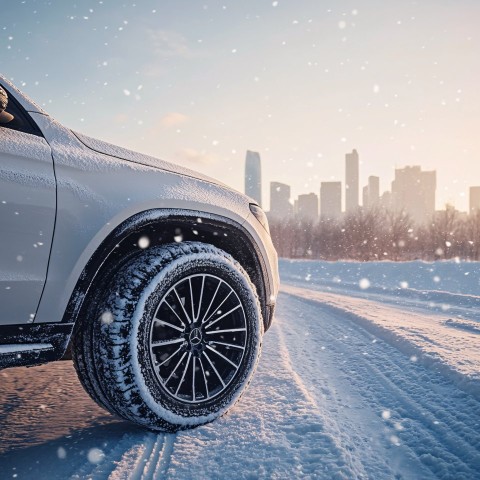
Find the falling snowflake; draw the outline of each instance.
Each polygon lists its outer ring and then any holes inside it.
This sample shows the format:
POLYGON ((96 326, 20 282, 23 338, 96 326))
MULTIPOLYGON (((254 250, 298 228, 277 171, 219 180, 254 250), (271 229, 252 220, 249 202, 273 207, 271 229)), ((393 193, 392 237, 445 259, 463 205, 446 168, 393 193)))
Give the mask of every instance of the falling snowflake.
POLYGON ((148 248, 149 244, 150 246, 150 241, 148 237, 147 236, 143 236, 138 240, 138 244, 139 248, 144 249, 148 248))
POLYGON ((94 464, 98 464, 99 463, 103 460, 105 456, 104 452, 100 449, 96 448, 93 448, 89 450, 87 457, 89 462, 94 464))
POLYGON ((367 289, 370 287, 370 281, 366 278, 362 278, 359 282, 359 286, 362 290, 367 289))

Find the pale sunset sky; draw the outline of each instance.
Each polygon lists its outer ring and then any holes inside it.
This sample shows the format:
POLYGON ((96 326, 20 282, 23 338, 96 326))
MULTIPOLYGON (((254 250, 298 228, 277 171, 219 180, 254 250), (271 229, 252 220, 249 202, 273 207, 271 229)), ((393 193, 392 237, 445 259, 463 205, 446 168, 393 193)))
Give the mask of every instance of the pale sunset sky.
POLYGON ((356 147, 360 156, 361 186, 371 174, 380 176, 381 192, 389 188, 396 168, 414 164, 437 171, 437 209, 449 202, 461 210, 467 210, 469 185, 480 185, 480 0, 431 0, 413 1, 233 0, 215 1, 159 0, 155 1, 19 0, 0 4, 0 70, 63 124, 92 136, 200 170, 242 191, 245 150, 260 151, 263 168, 263 201, 268 210, 269 181, 280 181, 291 185, 293 195, 319 191, 320 180, 344 180, 344 155, 356 147))

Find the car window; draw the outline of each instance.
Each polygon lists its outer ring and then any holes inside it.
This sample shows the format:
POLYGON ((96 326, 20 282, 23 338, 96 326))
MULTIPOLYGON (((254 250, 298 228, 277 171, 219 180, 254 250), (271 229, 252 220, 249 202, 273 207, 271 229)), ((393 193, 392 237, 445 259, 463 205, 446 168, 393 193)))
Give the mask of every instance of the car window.
POLYGON ((5 111, 11 115, 13 119, 6 123, 0 123, 0 128, 6 128, 19 131, 30 134, 42 136, 41 132, 28 113, 23 108, 4 85, 1 85, 8 94, 8 105, 5 111))

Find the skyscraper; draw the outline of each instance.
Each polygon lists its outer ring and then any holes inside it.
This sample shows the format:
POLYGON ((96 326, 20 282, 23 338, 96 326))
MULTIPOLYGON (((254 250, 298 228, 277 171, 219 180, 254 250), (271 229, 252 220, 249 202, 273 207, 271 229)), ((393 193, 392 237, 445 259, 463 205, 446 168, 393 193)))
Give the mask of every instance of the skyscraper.
POLYGON ((321 182, 320 193, 320 218, 326 220, 333 220, 338 219, 341 215, 341 201, 342 191, 341 182, 321 182))
POLYGON ((469 213, 472 214, 477 210, 479 210, 480 212, 480 186, 472 186, 469 190, 469 213))
POLYGON ((359 159, 358 152, 354 149, 351 153, 347 153, 345 157, 345 205, 347 213, 356 210, 359 205, 359 159))
POLYGON ((308 194, 303 194, 298 196, 298 200, 296 202, 296 209, 295 213, 300 219, 310 220, 314 222, 318 221, 319 210, 318 205, 318 196, 314 193, 310 193, 308 194))
POLYGON ((290 186, 279 182, 270 182, 270 207, 269 216, 272 218, 282 219, 292 215, 293 210, 292 205, 290 202, 290 197, 291 191, 290 186))
POLYGON ((392 184, 392 199, 393 207, 398 210, 403 209, 410 215, 415 222, 421 224, 430 220, 435 211, 436 175, 436 171, 422 171, 420 166, 408 166, 401 169, 395 169, 395 178, 392 184))
POLYGON ((369 201, 373 204, 378 203, 380 195, 380 181, 379 177, 375 176, 369 176, 368 180, 369 194, 369 201))
POLYGON ((245 194, 253 199, 262 207, 261 177, 261 161, 259 153, 247 150, 246 156, 245 169, 245 194))
POLYGON ((368 180, 368 184, 363 188, 363 207, 367 208, 372 207, 378 204, 380 199, 379 192, 379 177, 375 176, 369 176, 368 180))
POLYGON ((379 200, 379 203, 381 207, 387 210, 391 210, 393 206, 392 205, 392 193, 388 191, 385 191, 381 196, 379 200))
POLYGON ((365 185, 362 190, 362 204, 364 208, 368 208, 369 206, 368 189, 368 185, 365 185))

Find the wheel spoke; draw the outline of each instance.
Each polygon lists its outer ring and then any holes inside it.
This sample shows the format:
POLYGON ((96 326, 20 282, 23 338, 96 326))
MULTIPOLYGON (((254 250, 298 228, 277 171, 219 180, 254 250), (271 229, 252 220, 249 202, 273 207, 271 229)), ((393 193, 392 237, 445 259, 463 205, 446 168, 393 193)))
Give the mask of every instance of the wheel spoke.
POLYGON ((228 294, 223 300, 218 307, 217 306, 208 318, 204 323, 207 323, 215 313, 217 311, 218 311, 225 302, 230 296, 233 291, 232 289, 228 294))
POLYGON ((165 387, 169 381, 179 366, 183 360, 183 359, 187 353, 188 352, 184 352, 182 356, 178 362, 175 367, 172 371, 167 379, 164 383, 165 387))
POLYGON ((164 360, 159 364, 157 366, 158 368, 162 366, 168 361, 172 358, 181 350, 182 346, 180 346, 175 352, 170 355, 164 360))
POLYGON ((220 278, 219 281, 219 282, 208 307, 201 322, 201 324, 203 324, 205 320, 205 319, 209 312, 214 300, 215 300, 217 294, 220 287, 223 282, 220 278))
POLYGON ((188 325, 188 322, 187 324, 184 322, 173 308, 165 298, 164 301, 167 306, 168 306, 178 319, 183 325, 188 325))
POLYGON ((196 358, 197 357, 193 356, 192 365, 193 363, 193 367, 192 384, 192 398, 194 402, 196 397, 195 386, 195 379, 196 373, 195 368, 196 358))
POLYGON ((205 275, 202 275, 202 283, 201 287, 200 298, 198 307, 197 314, 195 318, 195 321, 198 320, 199 316, 200 316, 202 303, 204 290, 205 279, 205 275))
POLYGON ((218 355, 230 364, 236 369, 238 369, 238 365, 237 365, 225 356, 219 352, 215 349, 208 345, 207 345, 206 349, 207 348, 218 355))
POLYGON ((216 319, 212 322, 205 326, 205 329, 207 329, 214 325, 216 323, 224 318, 242 306, 240 304, 238 305, 216 319))
POLYGON ((209 392, 208 385, 204 368, 203 363, 200 357, 199 360, 201 367, 203 375, 206 391, 207 396, 207 400, 209 397, 209 392))
POLYGON ((178 393, 184 380, 188 367, 190 363, 190 359, 192 356, 193 355, 189 352, 186 365, 179 383, 176 390, 175 395, 178 395, 178 393))
POLYGON ((208 335, 221 333, 232 332, 246 331, 246 328, 237 328, 233 329, 215 330, 208 332, 205 333, 208 335))
POLYGON ((223 387, 225 388, 226 385, 225 384, 222 378, 215 367, 212 362, 208 356, 206 352, 203 353, 205 357, 211 366, 212 368, 215 372, 217 376, 221 382, 223 387))
POLYGON ((164 325, 172 328, 178 331, 183 332, 184 332, 184 328, 181 328, 163 320, 156 318, 154 320, 162 325, 164 325))
POLYGON ((243 350, 245 349, 245 347, 238 345, 222 342, 212 340, 210 343, 224 346, 229 347, 235 348, 243 350))
POLYGON ((193 322, 196 320, 194 310, 194 299, 193 294, 191 277, 190 276, 188 280, 189 282, 190 296, 191 300, 191 304, 192 322, 193 322))
POLYGON ((187 318, 189 324, 193 322, 192 321, 187 313, 185 308, 179 296, 175 287, 174 286, 173 290, 182 309, 184 313, 186 318, 187 318))
POLYGON ((184 338, 176 338, 178 339, 164 340, 158 340, 151 343, 152 348, 153 347, 156 347, 174 344, 182 342, 184 342, 184 338))

